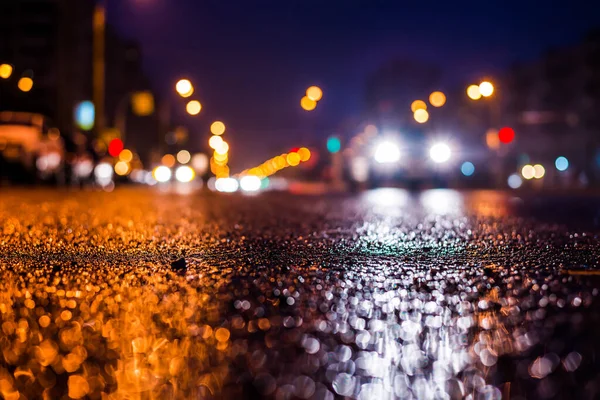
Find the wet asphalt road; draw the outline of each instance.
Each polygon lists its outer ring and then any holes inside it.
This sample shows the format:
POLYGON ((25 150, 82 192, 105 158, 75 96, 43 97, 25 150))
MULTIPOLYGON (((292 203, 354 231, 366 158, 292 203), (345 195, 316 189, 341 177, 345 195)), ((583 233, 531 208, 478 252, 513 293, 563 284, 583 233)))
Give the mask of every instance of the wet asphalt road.
POLYGON ((592 196, 519 197, 499 192, 428 191, 414 194, 392 188, 351 195, 304 196, 270 193, 255 196, 202 194, 176 195, 149 189, 119 189, 112 193, 1 190, 0 208, 0 399, 72 398, 113 399, 268 398, 275 399, 392 398, 449 399, 600 398, 600 311, 597 297, 600 280, 598 272, 600 198, 592 196))

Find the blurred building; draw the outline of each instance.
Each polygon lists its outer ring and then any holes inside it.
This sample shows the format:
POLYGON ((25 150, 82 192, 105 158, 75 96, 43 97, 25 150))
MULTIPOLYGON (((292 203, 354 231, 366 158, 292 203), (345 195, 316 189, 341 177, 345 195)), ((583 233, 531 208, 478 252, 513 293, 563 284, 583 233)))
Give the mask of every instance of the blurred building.
POLYGON ((2 82, 0 105, 1 109, 15 109, 21 111, 39 112, 52 118, 59 127, 70 130, 73 118, 73 106, 77 101, 88 98, 91 87, 91 45, 93 4, 92 0, 10 0, 0 2, 0 61, 14 65, 13 76, 9 80, 2 82), (30 76, 34 83, 31 91, 25 94, 17 89, 17 81, 22 76, 30 76))
MULTIPOLYGON (((76 105, 83 101, 92 99, 92 65, 94 0, 7 0, 0 2, 0 62, 14 65, 14 73, 9 80, 0 80, 0 110, 30 111, 47 115, 66 136, 72 135, 77 129, 74 123, 74 112, 76 105), (30 76, 34 82, 32 90, 26 93, 20 91, 16 85, 21 76, 30 76)), ((105 80, 106 120, 111 126, 119 115, 125 114, 126 128, 131 131, 128 136, 133 146, 140 146, 143 152, 158 140, 157 118, 153 116, 142 119, 132 115, 128 96, 135 91, 150 90, 150 85, 142 70, 141 51, 137 44, 123 39, 108 25, 106 32, 106 69, 105 80)))
POLYGON ((160 124, 159 114, 161 102, 153 92, 154 110, 151 116, 137 116, 133 111, 133 100, 135 94, 143 91, 152 93, 151 85, 142 68, 142 50, 136 42, 122 38, 112 29, 108 26, 106 42, 106 74, 105 78, 106 86, 106 118, 108 125, 124 130, 124 139, 127 146, 142 154, 145 159, 158 141, 164 139, 164 135, 159 135, 163 128, 160 124))
POLYGON ((600 183, 600 112, 600 31, 590 33, 582 42, 571 46, 552 50, 536 61, 517 65, 507 74, 504 93, 506 94, 504 116, 506 123, 514 127, 517 134, 514 149, 522 158, 552 166, 557 156, 566 156, 571 162, 572 167, 578 174, 585 171, 585 178, 592 183, 600 183))

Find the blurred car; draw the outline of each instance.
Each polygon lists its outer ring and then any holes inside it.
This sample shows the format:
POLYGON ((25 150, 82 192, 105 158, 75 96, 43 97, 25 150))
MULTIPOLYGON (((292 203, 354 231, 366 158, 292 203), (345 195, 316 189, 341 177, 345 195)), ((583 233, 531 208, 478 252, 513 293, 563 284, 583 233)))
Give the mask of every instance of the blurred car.
POLYGON ((31 113, 3 111, 0 115, 0 154, 2 169, 0 173, 2 177, 18 183, 24 183, 34 180, 36 176, 45 179, 57 178, 62 173, 65 151, 64 144, 57 129, 49 127, 48 121, 43 115, 31 113))
POLYGON ((455 168, 457 161, 455 143, 441 138, 435 138, 417 131, 410 131, 403 134, 389 134, 373 137, 354 159, 350 160, 352 175, 356 180, 365 182, 372 186, 379 186, 391 184, 399 184, 413 188, 424 186, 444 187, 448 185, 449 181, 456 173, 455 168), (368 167, 368 174, 364 169, 368 167))

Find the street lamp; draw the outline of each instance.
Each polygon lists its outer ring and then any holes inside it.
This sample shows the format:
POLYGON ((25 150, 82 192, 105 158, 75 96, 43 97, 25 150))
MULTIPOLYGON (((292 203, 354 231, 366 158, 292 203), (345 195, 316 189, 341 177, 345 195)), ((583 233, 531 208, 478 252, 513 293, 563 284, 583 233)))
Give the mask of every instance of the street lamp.
POLYGON ((31 78, 27 77, 22 77, 18 82, 18 87, 21 91, 25 92, 29 92, 32 88, 33 86, 33 81, 31 78))
POLYGON ((4 79, 8 79, 12 74, 13 70, 13 67, 9 64, 1 64, 0 67, 0 78, 4 79))
POLYGON ((315 109, 317 104, 317 102, 311 99, 307 96, 303 96, 300 102, 301 107, 305 110, 307 111, 311 111, 315 109))
POLYGON ((427 122, 429 118, 429 113, 424 109, 418 109, 414 112, 413 116, 416 122, 421 123, 421 124, 427 122))
POLYGON ((200 102, 196 100, 191 100, 193 101, 188 102, 186 106, 186 110, 190 115, 194 116, 200 113, 202 107, 200 102))
POLYGON ((481 92, 480 91, 479 85, 471 85, 468 87, 466 92, 468 97, 473 100, 479 100, 482 96, 481 92))
POLYGON ((213 148, 211 149, 216 149, 220 147, 223 142, 223 139, 219 136, 211 136, 211 138, 209 140, 209 147, 213 148))
POLYGON ((194 92, 194 89, 191 83, 188 79, 181 79, 176 83, 175 88, 176 92, 182 97, 186 98, 191 96, 194 92))
POLYGON ((427 109, 427 107, 426 103, 422 100, 416 100, 411 103, 411 110, 413 113, 420 109, 425 110, 427 109))
POLYGON ((310 86, 306 91, 306 95, 309 99, 314 101, 317 102, 322 99, 323 94, 322 90, 317 86, 310 86))
POLYGON ((429 99, 430 104, 435 107, 442 107, 446 102, 446 97, 444 93, 440 91, 435 91, 430 94, 429 99))
POLYGON ((216 121, 211 124, 210 129, 211 133, 218 136, 223 134, 225 131, 225 125, 223 122, 219 121, 216 121))
POLYGON ((479 86, 479 90, 480 94, 484 97, 490 97, 494 92, 494 87, 492 83, 488 81, 482 81, 479 86))

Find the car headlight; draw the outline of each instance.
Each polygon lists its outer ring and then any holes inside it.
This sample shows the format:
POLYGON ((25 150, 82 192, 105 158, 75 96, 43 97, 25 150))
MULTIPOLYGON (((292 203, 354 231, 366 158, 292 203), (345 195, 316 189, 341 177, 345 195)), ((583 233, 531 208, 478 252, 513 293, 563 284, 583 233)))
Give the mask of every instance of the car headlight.
POLYGON ((400 158, 400 150, 397 144, 391 141, 383 141, 377 145, 374 156, 375 161, 381 164, 398 162, 400 158))
POLYGON ((448 161, 451 157, 451 149, 447 144, 443 143, 435 143, 430 149, 429 154, 431 159, 436 163, 444 163, 448 161))

